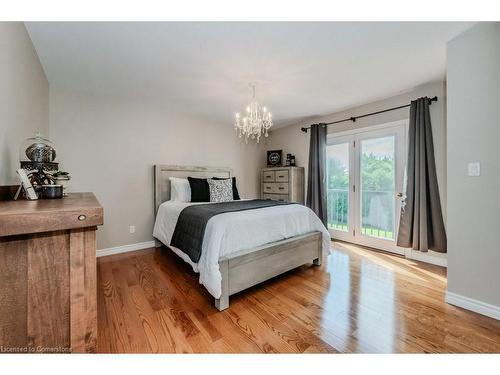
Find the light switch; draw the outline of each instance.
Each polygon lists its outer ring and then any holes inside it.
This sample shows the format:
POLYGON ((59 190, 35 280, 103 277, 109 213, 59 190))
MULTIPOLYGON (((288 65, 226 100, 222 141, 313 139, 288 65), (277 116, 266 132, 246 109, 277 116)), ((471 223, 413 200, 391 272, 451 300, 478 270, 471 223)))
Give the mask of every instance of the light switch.
POLYGON ((468 176, 472 176, 475 177, 480 176, 480 162, 471 162, 469 163, 468 164, 468 176))

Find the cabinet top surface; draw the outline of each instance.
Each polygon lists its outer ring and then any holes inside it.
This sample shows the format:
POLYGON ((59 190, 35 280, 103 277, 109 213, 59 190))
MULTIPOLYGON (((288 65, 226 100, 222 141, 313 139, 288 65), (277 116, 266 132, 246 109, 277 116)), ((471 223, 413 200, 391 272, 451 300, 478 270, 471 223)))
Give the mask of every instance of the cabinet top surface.
POLYGON ((303 170, 304 168, 305 167, 291 166, 277 166, 273 167, 268 167, 261 169, 264 171, 282 170, 287 169, 303 170))
POLYGON ((61 199, 43 199, 31 201, 27 200, 7 201, 0 201, 0 216, 8 215, 31 214, 57 212, 72 211, 84 210, 103 209, 92 192, 83 192, 81 193, 70 193, 65 197, 61 199))

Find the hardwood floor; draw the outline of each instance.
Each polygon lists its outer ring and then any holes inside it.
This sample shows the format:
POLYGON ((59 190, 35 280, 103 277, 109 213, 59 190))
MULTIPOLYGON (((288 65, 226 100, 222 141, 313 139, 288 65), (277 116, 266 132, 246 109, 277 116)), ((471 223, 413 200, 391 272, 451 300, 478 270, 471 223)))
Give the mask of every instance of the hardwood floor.
POLYGON ((331 253, 321 267, 302 267, 231 297, 229 310, 218 312, 213 305, 213 299, 198 282, 198 278, 187 265, 166 248, 152 249, 98 259, 98 351, 106 353, 146 352, 165 353, 327 353, 345 352, 382 353, 500 352, 500 322, 444 303, 447 270, 439 267, 334 242, 331 253))

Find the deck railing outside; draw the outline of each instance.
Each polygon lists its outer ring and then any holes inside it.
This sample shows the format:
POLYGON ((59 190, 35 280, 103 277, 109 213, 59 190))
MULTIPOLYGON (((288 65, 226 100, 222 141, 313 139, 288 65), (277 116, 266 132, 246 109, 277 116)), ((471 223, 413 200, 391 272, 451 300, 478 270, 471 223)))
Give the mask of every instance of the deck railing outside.
MULTIPOLYGON (((362 234, 375 237, 390 239, 394 239, 394 191, 372 191, 366 190, 362 192, 361 202, 362 220, 362 234)), ((328 207, 328 227, 335 230, 347 231, 349 222, 349 193, 347 189, 330 189, 328 191, 327 201, 328 207)))

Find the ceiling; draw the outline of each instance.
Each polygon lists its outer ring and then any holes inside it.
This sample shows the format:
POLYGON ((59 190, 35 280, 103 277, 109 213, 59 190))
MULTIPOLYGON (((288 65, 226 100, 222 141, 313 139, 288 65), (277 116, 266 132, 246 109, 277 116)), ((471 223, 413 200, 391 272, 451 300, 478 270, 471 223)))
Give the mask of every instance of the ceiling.
POLYGON ((406 23, 395 22, 270 23, 141 23, 137 22, 111 23, 30 22, 26 25, 45 71, 51 87, 101 94, 139 97, 164 103, 168 107, 189 111, 225 123, 232 123, 234 114, 246 106, 251 96, 248 82, 257 82, 257 98, 271 110, 277 126, 284 126, 306 118, 322 115, 395 95, 424 83, 445 78, 446 42, 472 25, 471 23, 438 22, 406 23))

